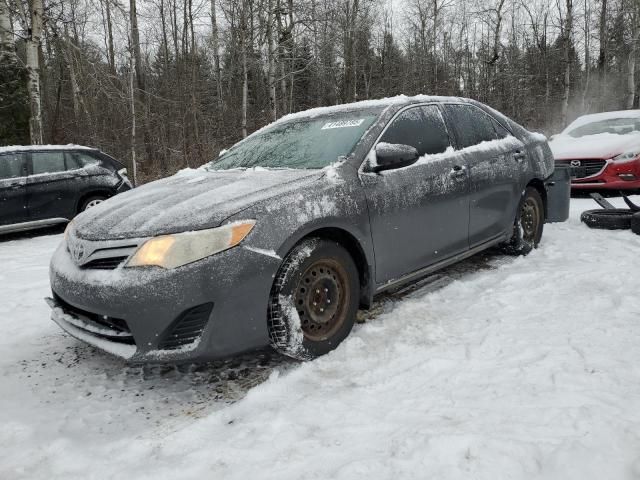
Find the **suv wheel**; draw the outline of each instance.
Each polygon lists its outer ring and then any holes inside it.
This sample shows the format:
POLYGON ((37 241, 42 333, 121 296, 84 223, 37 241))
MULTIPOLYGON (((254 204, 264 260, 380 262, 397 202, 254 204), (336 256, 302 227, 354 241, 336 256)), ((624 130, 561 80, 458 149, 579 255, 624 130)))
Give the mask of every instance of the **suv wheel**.
POLYGON ((323 355, 336 348, 349 334, 354 324, 359 302, 359 280, 357 268, 349 253, 337 242, 316 238, 304 241, 295 247, 286 258, 279 270, 271 292, 268 314, 268 326, 271 343, 274 349, 285 355, 302 360, 310 359, 323 355))
POLYGON ((83 203, 80 209, 80 213, 99 204, 103 202, 106 198, 103 196, 94 196, 87 198, 83 203))

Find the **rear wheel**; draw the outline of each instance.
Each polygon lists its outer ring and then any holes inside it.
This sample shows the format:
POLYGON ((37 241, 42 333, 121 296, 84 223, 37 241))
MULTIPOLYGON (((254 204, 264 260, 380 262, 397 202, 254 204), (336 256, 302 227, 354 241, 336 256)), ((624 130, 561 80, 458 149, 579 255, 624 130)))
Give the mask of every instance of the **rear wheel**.
POLYGON ((85 199, 80 208, 80 212, 82 212, 99 204, 106 200, 106 197, 97 195, 85 199))
POLYGON ((511 239, 503 248, 507 253, 517 255, 525 255, 529 253, 538 246, 542 236, 545 218, 544 211, 544 204, 541 196, 537 189, 531 187, 527 187, 516 216, 511 239))
POLYGON ((298 359, 311 359, 327 353, 337 347, 348 335, 354 324, 359 302, 359 284, 357 267, 348 252, 338 242, 317 238, 312 238, 302 242, 290 252, 280 269, 272 288, 268 316, 268 325, 271 344, 279 352, 298 359))

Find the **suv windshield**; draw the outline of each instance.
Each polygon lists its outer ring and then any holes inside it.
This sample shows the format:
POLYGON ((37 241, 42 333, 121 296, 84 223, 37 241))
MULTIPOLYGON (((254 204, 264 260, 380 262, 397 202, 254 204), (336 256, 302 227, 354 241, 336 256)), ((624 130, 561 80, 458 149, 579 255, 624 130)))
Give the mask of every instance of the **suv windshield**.
POLYGON ((616 134, 621 135, 640 132, 640 117, 629 117, 627 118, 613 118, 589 123, 570 130, 567 134, 572 137, 577 138, 585 136, 606 133, 616 134))
POLYGON ((350 154, 364 133, 379 115, 380 111, 367 110, 307 118, 281 123, 257 133, 238 143, 216 160, 209 163, 205 168, 213 170, 260 167, 270 168, 321 169, 339 160, 339 158, 350 154))

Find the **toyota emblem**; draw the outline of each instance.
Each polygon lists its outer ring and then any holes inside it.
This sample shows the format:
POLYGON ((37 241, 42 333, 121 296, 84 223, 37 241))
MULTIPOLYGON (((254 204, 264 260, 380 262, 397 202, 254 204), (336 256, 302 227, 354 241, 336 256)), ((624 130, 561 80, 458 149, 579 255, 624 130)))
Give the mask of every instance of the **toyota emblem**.
POLYGON ((75 240, 69 243, 69 248, 71 255, 75 262, 79 264, 85 257, 86 251, 84 243, 77 240, 75 240))
POLYGON ((571 160, 570 165, 573 167, 580 167, 581 165, 581 161, 579 160, 571 160))

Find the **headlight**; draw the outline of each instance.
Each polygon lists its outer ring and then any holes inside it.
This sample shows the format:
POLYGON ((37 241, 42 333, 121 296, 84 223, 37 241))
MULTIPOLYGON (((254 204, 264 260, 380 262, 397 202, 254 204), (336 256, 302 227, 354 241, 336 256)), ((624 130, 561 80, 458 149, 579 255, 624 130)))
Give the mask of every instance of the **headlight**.
POLYGON ((612 158, 612 161, 622 163, 635 160, 640 154, 640 150, 637 151, 633 150, 635 151, 626 152, 622 154, 616 156, 612 158))
POLYGON ((253 219, 229 224, 216 228, 155 237, 148 240, 138 249, 125 265, 126 267, 149 266, 159 266, 165 268, 176 268, 218 253, 233 247, 240 243, 249 233, 256 223, 253 219))

